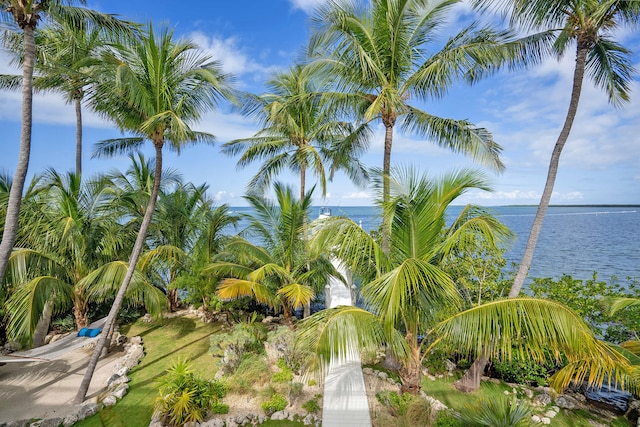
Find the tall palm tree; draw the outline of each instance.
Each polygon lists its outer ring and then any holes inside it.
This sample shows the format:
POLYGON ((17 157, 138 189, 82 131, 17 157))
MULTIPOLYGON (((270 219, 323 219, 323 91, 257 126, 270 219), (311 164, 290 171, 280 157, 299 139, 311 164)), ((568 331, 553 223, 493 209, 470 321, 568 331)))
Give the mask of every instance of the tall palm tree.
POLYGON ((568 51, 575 49, 575 62, 570 101, 564 123, 557 139, 550 159, 546 182, 520 265, 509 295, 514 297, 519 294, 531 264, 537 242, 554 187, 561 153, 568 139, 577 112, 583 82, 585 75, 591 78, 595 84, 606 92, 611 103, 616 106, 620 106, 629 100, 630 86, 634 70, 631 60, 631 52, 613 38, 615 30, 628 25, 637 25, 640 20, 640 2, 634 1, 605 0, 601 1, 583 0, 477 0, 480 5, 494 5, 510 15, 511 23, 527 30, 540 30, 553 36, 552 53, 558 57, 562 56, 568 51))
POLYGON ((72 4, 86 4, 85 0, 1 0, 0 5, 0 22, 14 25, 18 27, 23 36, 22 97, 22 118, 19 157, 10 193, 0 248, 0 278, 4 277, 5 270, 16 238, 21 201, 29 163, 31 144, 33 88, 33 75, 36 58, 36 49, 34 33, 39 21, 44 17, 54 18, 61 21, 69 21, 74 26, 96 26, 121 31, 130 31, 132 27, 129 23, 122 21, 111 15, 102 14, 88 9, 72 6, 72 4))
POLYGON ((265 161, 248 185, 249 192, 261 191, 269 187, 274 176, 286 168, 298 173, 300 177, 300 200, 304 199, 306 192, 306 174, 309 169, 317 176, 324 197, 326 193, 326 166, 330 167, 330 177, 341 168, 358 184, 363 184, 367 176, 366 172, 357 160, 357 156, 367 148, 368 127, 364 126, 354 129, 351 123, 337 120, 334 111, 321 101, 320 93, 322 88, 317 75, 313 74, 313 69, 295 65, 285 72, 278 72, 268 83, 269 92, 260 96, 246 95, 242 109, 243 113, 249 116, 258 118, 264 127, 252 137, 234 140, 224 144, 222 152, 231 155, 242 153, 237 166, 243 167, 256 160, 265 161))
MULTIPOLYGON (((335 81, 334 108, 344 112, 356 112, 359 118, 367 122, 379 120, 385 128, 383 166, 385 177, 390 173, 394 128, 399 127, 402 131, 416 134, 439 146, 468 155, 499 172, 505 168, 499 156, 501 148, 486 129, 478 127, 466 120, 442 118, 429 113, 412 104, 412 100, 427 101, 443 97, 457 79, 470 76, 474 69, 489 70, 516 56, 517 45, 507 43, 509 34, 485 28, 477 30, 472 26, 453 36, 440 49, 437 43, 438 32, 446 22, 445 16, 458 0, 400 0, 344 1, 330 0, 325 7, 321 7, 313 19, 315 29, 311 37, 309 51, 316 65, 325 68, 335 81)), ((384 187, 383 197, 387 200, 390 189, 388 181, 384 187)), ((386 248, 387 225, 383 229, 383 241, 386 248)))
POLYGON ((337 273, 326 257, 309 254, 306 240, 303 236, 308 211, 311 205, 311 195, 309 191, 302 200, 296 200, 291 189, 277 183, 274 186, 277 204, 261 196, 249 195, 245 197, 255 211, 250 217, 250 224, 246 231, 260 243, 254 244, 242 238, 229 242, 220 260, 212 263, 202 271, 206 274, 213 274, 224 278, 220 283, 217 292, 219 298, 225 300, 248 296, 277 310, 282 310, 286 319, 291 320, 292 310, 308 306, 318 289, 322 289, 327 282, 328 275, 337 273))
POLYGON ((96 110, 115 122, 124 131, 130 131, 137 136, 104 141, 97 145, 98 155, 111 155, 135 150, 146 140, 152 141, 155 152, 155 164, 153 188, 129 261, 129 267, 107 318, 105 331, 98 341, 75 399, 80 404, 84 399, 101 352, 119 311, 147 237, 147 231, 151 222, 160 188, 163 159, 162 155, 165 145, 179 153, 183 145, 198 142, 212 142, 213 136, 192 130, 189 124, 198 121, 204 112, 213 108, 220 100, 231 96, 230 77, 222 73, 218 63, 201 54, 193 43, 186 41, 173 42, 173 31, 164 28, 157 36, 150 24, 148 33, 140 39, 132 39, 129 43, 110 53, 105 59, 104 79, 96 88, 96 95, 91 99, 96 110))
MULTIPOLYGON (((484 178, 476 172, 466 171, 450 174, 434 182, 410 172, 399 174, 400 179, 391 181, 397 188, 382 206, 391 226, 389 253, 385 253, 375 239, 350 220, 336 217, 324 220, 312 241, 317 249, 331 248, 334 255, 364 278, 361 293, 366 309, 357 307, 340 307, 318 312, 303 322, 298 343, 313 356, 309 366, 320 366, 351 348, 380 348, 387 344, 401 362, 400 376, 403 391, 415 393, 419 392, 422 362, 435 345, 448 345, 458 351, 509 359, 512 353, 525 354, 536 360, 544 360, 548 348, 559 361, 563 351, 574 369, 565 371, 559 383, 564 386, 573 373, 580 379, 591 369, 589 381, 602 381, 606 372, 620 377, 613 367, 625 367, 625 358, 597 340, 583 320, 570 310, 558 303, 528 298, 498 300, 462 311, 463 300, 450 276, 441 267, 443 260, 460 251, 472 251, 479 240, 473 236, 481 235, 485 243, 494 246, 510 234, 497 219, 480 207, 467 205, 449 226, 444 219, 447 207, 463 193, 474 188, 489 189, 484 178), (595 360, 607 362, 598 365, 595 360)), ((382 184, 378 183, 378 192, 382 193, 382 184)))

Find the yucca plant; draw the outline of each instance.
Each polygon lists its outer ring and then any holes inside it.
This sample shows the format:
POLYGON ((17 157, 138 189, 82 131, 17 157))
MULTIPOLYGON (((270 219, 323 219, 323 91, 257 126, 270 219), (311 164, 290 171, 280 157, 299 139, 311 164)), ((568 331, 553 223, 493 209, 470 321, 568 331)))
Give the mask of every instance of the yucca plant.
POLYGON ((172 426, 181 426, 186 422, 201 422, 209 411, 220 413, 227 413, 228 407, 224 405, 219 402, 226 393, 226 387, 223 383, 216 381, 208 381, 197 376, 186 359, 179 359, 173 362, 166 375, 160 379, 158 383, 159 395, 156 399, 154 405, 155 413, 166 423, 172 426))
POLYGON ((479 403, 475 403, 472 405, 467 405, 457 414, 457 418, 461 420, 464 425, 470 427, 523 427, 532 425, 531 416, 531 409, 524 403, 519 401, 515 398, 508 400, 505 398, 498 398, 500 399, 483 400, 479 403))

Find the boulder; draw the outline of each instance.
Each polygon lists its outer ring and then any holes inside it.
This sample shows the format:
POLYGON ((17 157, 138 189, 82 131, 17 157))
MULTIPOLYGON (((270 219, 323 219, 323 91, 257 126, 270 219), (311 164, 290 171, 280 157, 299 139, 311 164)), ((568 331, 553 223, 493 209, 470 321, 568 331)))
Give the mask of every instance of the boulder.
POLYGON ((577 405, 579 402, 575 399, 572 397, 568 395, 559 395, 555 400, 556 405, 561 408, 570 410, 575 409, 577 405))
POLYGON ((539 403, 541 406, 545 406, 551 403, 552 401, 551 396, 547 393, 543 393, 538 395, 535 397, 535 402, 539 403))
POLYGON ((65 427, 69 427, 79 421, 78 415, 76 414, 71 414, 67 416, 66 416, 63 421, 63 426, 65 427))
POLYGON ((125 383, 117 386, 115 390, 113 391, 112 395, 119 399, 121 399, 127 393, 129 386, 129 385, 125 383))
POLYGON ((208 420, 201 423, 200 422, 200 427, 225 427, 225 422, 221 419, 213 418, 215 419, 208 420))
POLYGON ((105 407, 112 406, 116 404, 117 400, 115 396, 113 395, 109 395, 103 399, 102 402, 105 407))
POLYGON ((48 418, 50 419, 45 419, 40 423, 39 427, 58 427, 63 423, 63 419, 61 418, 48 418))
POLYGON ((78 420, 82 420, 97 413, 101 408, 100 404, 94 403, 89 403, 81 406, 78 412, 78 420))
POLYGON ((280 411, 278 411, 273 413, 271 416, 271 420, 283 420, 288 419, 289 415, 288 411, 284 410, 280 411))

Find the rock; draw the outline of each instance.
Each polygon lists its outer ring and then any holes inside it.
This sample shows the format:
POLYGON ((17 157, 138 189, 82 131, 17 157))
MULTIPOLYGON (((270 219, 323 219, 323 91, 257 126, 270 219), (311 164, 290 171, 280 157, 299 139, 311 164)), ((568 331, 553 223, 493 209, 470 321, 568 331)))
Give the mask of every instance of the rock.
POLYGON ((571 397, 567 395, 559 395, 555 400, 556 405, 561 408, 566 409, 570 409, 570 410, 575 408, 577 402, 571 397))
POLYGON ((552 410, 548 410, 544 415, 548 418, 554 418, 557 414, 558 413, 552 410))
POLYGON ((152 316, 148 313, 146 313, 143 317, 142 321, 145 323, 149 323, 153 322, 152 316))
POLYGON ((188 422, 184 424, 183 423, 183 427, 197 427, 198 425, 198 423, 194 421, 190 421, 192 422, 188 422))
POLYGON ((385 372, 381 371, 380 370, 377 374, 380 379, 385 380, 389 377, 388 376, 385 372))
POLYGON ((366 375, 373 375, 373 369, 368 367, 366 367, 362 369, 363 374, 366 375))
POLYGON ((522 390, 524 394, 527 398, 532 399, 534 396, 534 391, 526 387, 523 387, 522 390))
POLYGON ((249 420, 246 415, 245 415, 240 414, 235 417, 235 421, 239 426, 243 426, 247 424, 249 421, 249 420))
POLYGON ((113 395, 109 395, 102 400, 102 402, 105 406, 106 407, 115 405, 117 401, 116 397, 113 395))
POLYGON ((266 316, 262 321, 263 324, 268 324, 272 323, 275 320, 273 316, 266 316))
POLYGON ((78 415, 76 414, 70 414, 64 418, 63 423, 64 427, 69 427, 79 421, 78 415))
POLYGON ((200 423, 200 427, 225 427, 225 424, 223 420, 215 418, 210 420, 200 423))
POLYGON ((17 421, 13 421, 6 424, 7 427, 27 427, 30 421, 31 420, 15 420, 17 421))
POLYGON ((280 411, 278 411, 273 413, 270 418, 272 419, 270 420, 283 420, 288 419, 289 415, 288 411, 284 410, 280 411))
POLYGON ((129 340, 130 344, 133 344, 142 345, 142 338, 139 336, 134 336, 129 340))
POLYGON ((450 372, 454 371, 457 367, 457 365, 453 362, 447 359, 445 361, 445 366, 447 371, 450 372))
POLYGON ((99 404, 95 403, 89 403, 81 406, 78 412, 78 420, 82 420, 97 413, 101 408, 99 404))
POLYGON ((541 418, 537 415, 533 415, 531 418, 531 421, 534 423, 539 423, 541 422, 541 418))
POLYGON ((164 425, 161 421, 157 421, 151 420, 149 427, 164 427, 164 425))
POLYGON ((8 352, 14 352, 20 350, 20 345, 18 342, 12 341, 7 341, 4 345, 4 350, 8 352))
POLYGON ((552 401, 551 397, 549 394, 545 393, 538 395, 535 397, 535 401, 539 403, 541 406, 545 406, 551 403, 552 401))
POLYGON ((267 421, 267 417, 265 415, 259 414, 258 415, 256 420, 258 425, 265 423, 267 421))
POLYGON ((122 376, 120 375, 114 374, 106 380, 106 385, 108 389, 112 387, 114 387, 120 384, 127 383, 130 381, 128 377, 126 375, 122 376))
POLYGON ((540 422, 544 425, 549 425, 551 424, 551 420, 549 418, 545 417, 541 417, 540 422))
POLYGON ((63 423, 63 419, 61 418, 48 418, 50 419, 45 419, 40 423, 40 427, 58 427, 63 423))
POLYGON ((127 393, 129 386, 129 385, 125 383, 117 386, 117 388, 113 391, 112 395, 119 399, 121 399, 127 393))
POLYGON ((510 396, 510 392, 507 390, 506 389, 503 393, 508 396, 509 394, 510 396))
POLYGON ((316 419, 314 415, 310 414, 304 417, 303 422, 303 424, 306 426, 311 425, 315 425, 316 419))

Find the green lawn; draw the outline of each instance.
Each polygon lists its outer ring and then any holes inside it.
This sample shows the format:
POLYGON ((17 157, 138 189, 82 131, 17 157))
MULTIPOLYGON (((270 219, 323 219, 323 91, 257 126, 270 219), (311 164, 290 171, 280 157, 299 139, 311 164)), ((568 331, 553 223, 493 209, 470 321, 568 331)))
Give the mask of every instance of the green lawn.
MULTIPOLYGON (((129 371, 129 390, 125 397, 112 407, 105 408, 96 415, 76 424, 79 427, 148 427, 153 411, 153 402, 157 394, 156 381, 169 367, 173 361, 180 357, 190 359, 192 368, 205 378, 213 378, 217 370, 214 359, 209 353, 209 336, 221 330, 218 324, 205 324, 198 320, 182 317, 148 323, 144 323, 140 320, 131 325, 121 327, 120 332, 130 337, 141 335, 145 351, 145 355, 140 364, 129 371)), ((273 427, 302 426, 302 423, 280 422, 271 421, 262 425, 273 427)))

